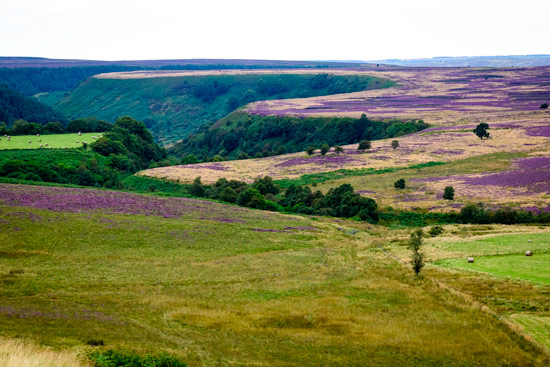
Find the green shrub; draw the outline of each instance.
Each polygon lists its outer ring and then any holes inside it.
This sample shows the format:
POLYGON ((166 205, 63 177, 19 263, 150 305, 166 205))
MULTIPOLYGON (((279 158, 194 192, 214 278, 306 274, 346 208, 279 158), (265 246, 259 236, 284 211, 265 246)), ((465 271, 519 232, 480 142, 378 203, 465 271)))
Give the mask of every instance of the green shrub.
POLYGON ((185 367, 188 365, 180 361, 174 357, 164 353, 156 356, 149 355, 141 356, 134 353, 120 352, 109 350, 105 352, 95 352, 90 355, 90 358, 94 364, 94 367, 185 367))
POLYGON ((397 189, 405 189, 406 185, 406 181, 403 179, 398 179, 398 180, 394 182, 394 187, 397 189))

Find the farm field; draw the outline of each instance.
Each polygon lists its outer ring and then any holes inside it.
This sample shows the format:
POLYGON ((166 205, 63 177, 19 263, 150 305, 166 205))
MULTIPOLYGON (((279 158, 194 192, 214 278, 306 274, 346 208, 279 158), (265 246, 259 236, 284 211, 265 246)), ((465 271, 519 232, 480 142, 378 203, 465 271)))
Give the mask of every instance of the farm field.
MULTIPOLYGON (((83 348, 87 350, 107 348, 136 351, 141 353, 165 351, 194 366, 210 365, 321 366, 325 365, 476 366, 514 365, 519 366, 544 366, 549 361, 545 355, 496 319, 427 279, 419 279, 376 246, 389 238, 381 230, 361 222, 282 215, 193 199, 160 197, 99 190, 0 184, 0 319, 3 337, 34 337, 38 343, 65 349, 83 348), (105 341, 105 347, 85 346, 90 339, 105 341)), ((428 277, 445 277, 447 272, 430 267, 428 277)), ((408 231, 397 231, 390 234, 406 238, 408 231)))
POLYGON ((68 134, 62 134, 40 135, 41 136, 31 135, 11 136, 10 141, 8 141, 6 137, 0 137, 0 150, 17 149, 45 149, 51 147, 55 149, 66 148, 73 148, 82 147, 82 142, 93 143, 92 135, 97 137, 98 133, 84 133, 80 136, 76 133, 70 133, 68 134))
POLYGON ((549 336, 550 330, 550 316, 540 316, 527 313, 519 313, 510 315, 510 319, 515 322, 522 326, 525 330, 530 335, 539 343, 545 346, 550 351, 550 340, 549 336))
POLYGON ((484 272, 496 276, 531 281, 537 283, 550 284, 550 254, 546 253, 536 253, 536 255, 529 257, 524 254, 484 256, 476 257, 473 264, 468 263, 466 258, 448 259, 436 261, 436 265, 458 268, 468 270, 484 272))

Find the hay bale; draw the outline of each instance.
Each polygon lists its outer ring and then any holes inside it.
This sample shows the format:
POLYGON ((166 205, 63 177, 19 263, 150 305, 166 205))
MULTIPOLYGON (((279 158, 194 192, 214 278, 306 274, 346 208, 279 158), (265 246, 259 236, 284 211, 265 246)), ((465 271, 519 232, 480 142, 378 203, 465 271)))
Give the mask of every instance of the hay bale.
POLYGON ((529 250, 527 251, 526 252, 526 256, 533 256, 533 252, 529 250))
POLYGON ((468 257, 468 263, 474 263, 474 258, 472 257, 468 257))

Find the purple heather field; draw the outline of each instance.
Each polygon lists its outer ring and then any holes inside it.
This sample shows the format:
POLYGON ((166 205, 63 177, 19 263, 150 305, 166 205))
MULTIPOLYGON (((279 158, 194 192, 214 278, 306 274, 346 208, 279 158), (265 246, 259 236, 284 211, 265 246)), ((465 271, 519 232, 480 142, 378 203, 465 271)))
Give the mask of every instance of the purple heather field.
POLYGON ((168 218, 178 218, 182 216, 197 215, 202 219, 226 223, 245 222, 247 211, 243 208, 205 201, 178 197, 167 198, 137 194, 102 190, 58 187, 35 186, 0 184, 0 204, 12 206, 21 206, 61 212, 80 213, 90 213, 99 212, 103 213, 157 216, 168 218))

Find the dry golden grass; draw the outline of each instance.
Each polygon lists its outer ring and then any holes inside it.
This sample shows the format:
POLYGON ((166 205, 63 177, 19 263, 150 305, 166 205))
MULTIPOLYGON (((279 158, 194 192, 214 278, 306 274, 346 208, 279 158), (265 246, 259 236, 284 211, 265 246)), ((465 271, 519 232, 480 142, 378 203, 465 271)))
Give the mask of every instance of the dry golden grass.
POLYGON ((70 351, 55 351, 45 347, 41 347, 29 341, 25 341, 13 339, 0 338, 0 366, 5 367, 88 367, 91 365, 84 361, 77 353, 70 351))

